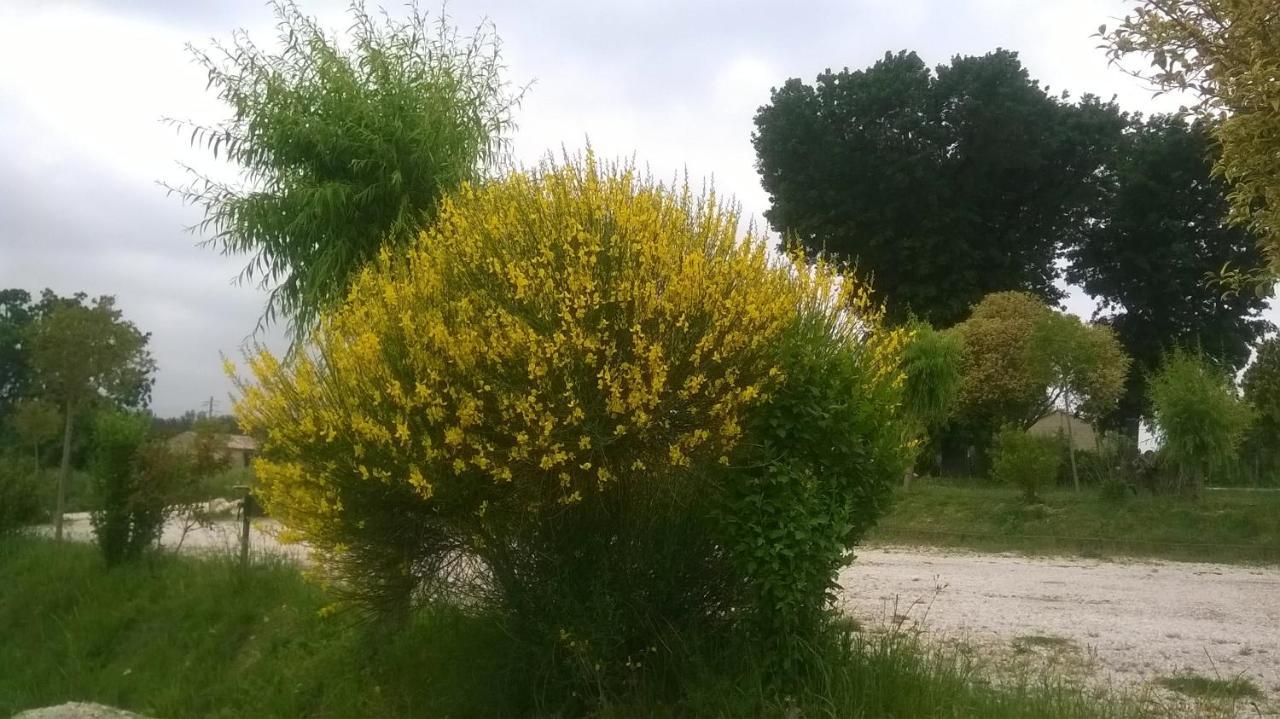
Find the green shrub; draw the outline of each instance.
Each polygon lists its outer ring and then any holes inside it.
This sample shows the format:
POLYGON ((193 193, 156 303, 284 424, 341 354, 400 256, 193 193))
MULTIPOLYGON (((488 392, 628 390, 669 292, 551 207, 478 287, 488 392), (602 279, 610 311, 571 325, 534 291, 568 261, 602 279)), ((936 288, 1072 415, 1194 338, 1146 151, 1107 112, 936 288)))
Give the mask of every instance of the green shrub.
POLYGON ((32 470, 30 464, 9 456, 0 455, 0 535, 5 533, 46 520, 48 512, 45 505, 41 500, 46 493, 42 491, 39 478, 32 470))
POLYGON ((759 236, 737 236, 735 215, 714 201, 658 186, 625 168, 603 168, 588 160, 467 189, 441 206, 440 219, 407 257, 386 257, 357 281, 346 306, 320 323, 314 351, 283 364, 265 352, 251 360, 258 384, 242 383, 241 423, 268 437, 254 471, 268 510, 311 547, 354 599, 395 618, 416 600, 439 599, 494 608, 531 650, 531 669, 545 673, 543 685, 593 697, 659 669, 685 646, 739 633, 778 648, 819 627, 835 577, 849 550, 885 506, 890 484, 905 467, 898 359, 907 334, 884 329, 863 285, 822 264, 776 263, 759 236))
POLYGON ((1214 471, 1226 471, 1236 458, 1238 447, 1250 422, 1250 409, 1239 399, 1229 374, 1200 353, 1177 350, 1167 355, 1150 384, 1150 395, 1153 411, 1152 417, 1162 456, 1176 471, 1176 486, 1183 491, 1196 492, 1214 471))
POLYGON ((91 465, 97 506, 91 517, 96 537, 109 566, 136 558, 157 542, 166 520, 172 482, 181 472, 181 462, 165 445, 158 443, 146 444, 149 420, 144 414, 107 411, 96 417, 91 454, 91 465))
POLYGON ((1062 460, 1061 442, 1055 437, 1032 435, 1015 426, 1006 426, 997 435, 994 448, 993 475, 997 480, 1021 488, 1027 501, 1037 501, 1039 489, 1055 476, 1062 460))

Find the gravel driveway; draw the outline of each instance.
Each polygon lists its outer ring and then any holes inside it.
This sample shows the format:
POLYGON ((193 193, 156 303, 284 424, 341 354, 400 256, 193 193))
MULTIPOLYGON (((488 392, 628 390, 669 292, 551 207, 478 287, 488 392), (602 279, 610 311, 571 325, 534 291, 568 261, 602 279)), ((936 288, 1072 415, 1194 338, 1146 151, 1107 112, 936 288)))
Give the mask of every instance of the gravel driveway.
POLYGON ((904 547, 860 549, 856 562, 841 574, 850 613, 865 623, 921 629, 930 639, 958 639, 995 651, 1027 652, 1049 648, 1077 654, 1079 665, 1096 679, 1123 684, 1148 686, 1152 679, 1189 672, 1211 677, 1248 677, 1269 696, 1256 711, 1250 706, 1247 716, 1280 712, 1280 568, 1175 562, 1032 557, 904 547))

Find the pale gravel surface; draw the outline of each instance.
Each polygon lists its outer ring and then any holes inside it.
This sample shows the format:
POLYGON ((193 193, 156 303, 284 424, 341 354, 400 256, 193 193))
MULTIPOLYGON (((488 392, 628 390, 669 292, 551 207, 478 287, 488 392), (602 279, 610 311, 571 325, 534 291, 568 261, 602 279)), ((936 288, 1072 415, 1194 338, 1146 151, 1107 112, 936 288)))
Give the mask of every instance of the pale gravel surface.
POLYGON ((856 561, 840 575, 850 614, 872 625, 922 629, 926 638, 957 639, 996 651, 1013 648, 1019 637, 1040 636, 1070 640, 1094 679, 1107 683, 1148 687, 1152 679, 1184 672, 1227 678, 1239 675, 1252 679, 1268 696, 1256 712, 1251 706, 1246 715, 1280 716, 1280 568, 1179 562, 1035 557, 910 547, 861 548, 856 561))
POLYGON ((56 706, 24 711, 14 715, 13 719, 146 719, 140 715, 97 704, 73 702, 56 706))
MULTIPOLYGON (((238 519, 219 519, 206 526, 191 527, 183 537, 183 528, 180 522, 171 521, 165 526, 160 545, 167 550, 180 546, 183 552, 223 553, 236 556, 239 552, 241 525, 238 519)), ((250 551, 255 554, 268 553, 303 560, 307 552, 297 544, 283 545, 275 538, 281 526, 271 519, 253 519, 250 524, 250 551)), ((64 535, 68 540, 89 542, 94 540, 92 524, 88 513, 64 514, 64 535)), ((53 536, 53 526, 47 525, 39 528, 39 534, 53 536)))

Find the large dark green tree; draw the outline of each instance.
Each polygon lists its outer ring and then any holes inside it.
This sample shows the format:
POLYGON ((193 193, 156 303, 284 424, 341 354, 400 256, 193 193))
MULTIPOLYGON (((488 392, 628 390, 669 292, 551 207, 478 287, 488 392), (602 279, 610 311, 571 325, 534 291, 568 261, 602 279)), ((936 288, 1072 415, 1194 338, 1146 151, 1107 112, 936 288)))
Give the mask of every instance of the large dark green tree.
POLYGON ((1014 52, 999 50, 980 57, 957 57, 933 71, 914 53, 889 54, 866 70, 822 73, 813 86, 793 78, 772 92, 771 102, 756 113, 753 139, 762 181, 773 206, 765 213, 772 226, 812 254, 823 252, 854 262, 885 296, 891 314, 901 319, 909 313, 943 326, 962 320, 971 305, 993 291, 1023 290, 1050 300, 1057 299, 1055 259, 1062 244, 1071 240, 1090 214, 1098 170, 1118 139, 1125 120, 1114 105, 1087 96, 1076 104, 1052 96, 1030 77, 1014 52))
POLYGON ((19 289, 0 289, 0 419, 4 418, 13 407, 15 402, 26 393, 29 375, 29 360, 25 342, 28 327, 32 319, 31 296, 27 291, 19 289))
POLYGON ((1099 319, 1111 325, 1134 362, 1124 396, 1107 423, 1136 431, 1138 419, 1149 412, 1147 382, 1165 354, 1177 347, 1196 347, 1216 363, 1236 371, 1248 360, 1251 346, 1271 325, 1259 316, 1267 302, 1255 292, 1233 292, 1212 280, 1225 267, 1248 272, 1266 266, 1255 239, 1244 228, 1228 223, 1228 186, 1212 175, 1215 147, 1203 122, 1190 124, 1172 115, 1133 120, 1115 160, 1102 178, 1106 184, 1105 199, 1097 220, 1086 225, 1078 243, 1069 250, 1068 277, 1100 302, 1099 319))
POLYGON ((287 319, 300 339, 313 324, 321 310, 344 298, 350 279, 383 248, 404 245, 429 221, 441 196, 464 182, 477 180, 499 159, 516 99, 502 79, 498 39, 483 27, 474 37, 462 37, 443 19, 431 21, 411 2, 406 20, 371 15, 359 1, 351 5, 351 22, 345 39, 333 36, 289 0, 270 3, 277 17, 280 49, 262 49, 241 30, 228 46, 192 50, 211 87, 231 111, 231 117, 213 126, 174 122, 196 142, 239 167, 246 182, 227 182, 195 172, 193 183, 171 189, 204 210, 204 221, 197 226, 222 253, 250 256, 240 279, 256 283, 272 292, 262 320, 287 319))
POLYGON ((21 400, 31 395, 36 390, 32 385, 30 327, 42 317, 56 308, 82 304, 88 297, 82 292, 63 298, 47 288, 36 298, 26 290, 18 288, 0 289, 0 427, 8 427, 6 420, 21 400))

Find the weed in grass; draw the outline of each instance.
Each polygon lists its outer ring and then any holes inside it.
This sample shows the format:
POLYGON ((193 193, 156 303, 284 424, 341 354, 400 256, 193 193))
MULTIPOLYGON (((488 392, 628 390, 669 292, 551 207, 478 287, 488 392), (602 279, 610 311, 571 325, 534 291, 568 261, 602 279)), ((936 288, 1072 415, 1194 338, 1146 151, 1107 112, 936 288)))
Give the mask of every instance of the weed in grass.
POLYGON ((1025 635, 1014 638, 1013 643, 1015 649, 1025 652, 1034 649, 1045 649, 1057 651, 1077 648, 1072 640, 1062 637, 1042 635, 1025 635))
POLYGON ((1184 674, 1156 679, 1156 683, 1165 688, 1192 697, 1202 699, 1261 699, 1263 694, 1260 688, 1251 680, 1240 675, 1229 679, 1214 678, 1193 674, 1184 674))

